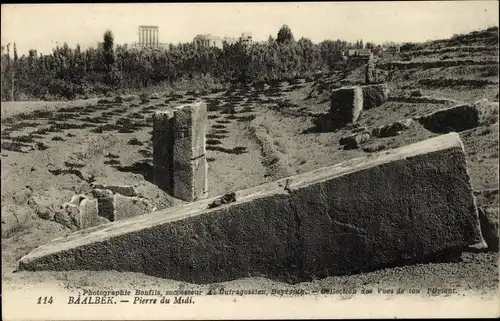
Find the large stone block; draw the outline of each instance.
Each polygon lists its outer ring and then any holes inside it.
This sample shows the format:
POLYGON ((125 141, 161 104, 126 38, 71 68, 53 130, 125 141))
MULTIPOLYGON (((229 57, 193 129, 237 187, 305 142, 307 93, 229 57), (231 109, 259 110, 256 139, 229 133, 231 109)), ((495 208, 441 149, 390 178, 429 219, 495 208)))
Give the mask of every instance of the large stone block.
POLYGON ((485 99, 484 99, 472 104, 465 104, 443 109, 437 111, 418 118, 417 119, 426 129, 435 133, 446 133, 454 131, 459 132, 477 127, 483 125, 488 125, 496 122, 498 118, 498 103, 492 103, 485 99))
POLYGON ((116 221, 125 219, 141 215, 152 212, 156 208, 147 200, 142 198, 136 197, 132 197, 124 196, 120 194, 116 194, 113 196, 114 204, 114 216, 112 221, 116 221))
POLYGON ((195 201, 206 197, 208 192, 208 167, 205 155, 204 155, 196 159, 187 161, 186 163, 174 162, 174 187, 173 196, 186 201, 195 201))
POLYGON ((80 212, 79 223, 79 228, 84 229, 95 226, 99 225, 100 221, 98 213, 98 199, 94 198, 95 199, 86 198, 81 201, 79 205, 80 212))
POLYGON ((422 125, 422 126, 428 130, 435 133, 439 133, 458 132, 474 128, 479 126, 480 122, 478 109, 471 105, 466 104, 443 109, 418 118, 418 120, 422 125))
POLYGON ((205 138, 208 120, 207 115, 207 108, 205 102, 198 102, 198 103, 180 106, 175 108, 173 121, 174 127, 174 145, 173 150, 174 156, 174 162, 186 163, 201 156, 205 155, 206 151, 205 138))
POLYGON ((358 85, 353 87, 345 87, 333 90, 331 93, 331 97, 330 116, 334 124, 342 124, 355 123, 358 119, 363 109, 363 94, 361 89, 358 85))
POLYGON ((363 97, 363 110, 368 110, 379 106, 386 102, 388 98, 389 91, 386 83, 382 84, 378 84, 362 86, 361 88, 363 97))
POLYGON ((114 221, 114 202, 113 195, 112 191, 108 190, 99 189, 95 189, 91 191, 93 195, 98 201, 98 215, 107 219, 110 221, 114 221))
POLYGON ((71 228, 74 226, 77 229, 84 229, 95 226, 99 225, 100 223, 98 212, 98 199, 96 198, 91 199, 83 195, 75 195, 70 202, 63 203, 62 208, 63 214, 59 215, 58 219, 59 223, 71 228), (69 220, 65 218, 69 216, 69 220))
POLYGON ((167 110, 165 111, 159 111, 154 114, 153 119, 153 136, 152 134, 153 150, 154 172, 153 179, 154 183, 162 189, 171 194, 173 190, 173 158, 174 136, 173 132, 174 128, 173 121, 173 110, 167 110))
POLYGON ((75 233, 35 249, 19 261, 19 268, 26 270, 110 270, 139 272, 160 277, 199 283, 221 282, 242 277, 263 276, 290 282, 296 282, 319 277, 360 272, 394 265, 409 264, 442 258, 444 253, 458 255, 462 248, 483 241, 479 225, 479 218, 470 184, 462 142, 455 132, 397 149, 356 159, 237 192, 236 201, 208 209, 218 198, 208 199, 107 225, 103 228, 94 228, 75 233))
POLYGON ((133 196, 138 196, 138 192, 137 191, 133 186, 125 185, 109 185, 97 184, 93 184, 93 188, 98 189, 110 190, 114 193, 117 193, 126 196, 135 197, 133 196))

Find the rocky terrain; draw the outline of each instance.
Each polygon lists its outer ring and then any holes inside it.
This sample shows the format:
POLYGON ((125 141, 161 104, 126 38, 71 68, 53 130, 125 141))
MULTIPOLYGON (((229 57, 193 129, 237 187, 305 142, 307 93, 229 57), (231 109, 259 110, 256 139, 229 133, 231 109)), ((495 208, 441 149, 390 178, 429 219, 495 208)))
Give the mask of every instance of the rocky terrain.
MULTIPOLYGON (((315 77, 267 84, 263 86, 247 85, 216 92, 183 92, 168 96, 163 94, 127 96, 65 103, 30 102, 2 103, 1 143, 2 261, 2 277, 5 289, 15 289, 45 283, 55 283, 63 287, 87 287, 112 288, 118 284, 122 287, 210 287, 188 284, 131 273, 105 272, 14 272, 20 258, 36 247, 52 239, 67 235, 79 228, 65 206, 76 194, 91 195, 99 185, 133 186, 133 196, 121 191, 115 193, 119 199, 133 197, 147 200, 146 212, 153 208, 162 209, 184 203, 167 194, 152 183, 152 114, 157 110, 201 100, 208 104, 210 129, 207 138, 209 169, 209 197, 227 193, 380 151, 402 146, 456 130, 464 142, 471 181, 485 225, 498 228, 498 80, 498 29, 467 35, 457 43, 445 40, 428 43, 425 48, 405 52, 395 59, 376 58, 369 71, 387 82, 390 96, 382 105, 363 111, 357 124, 325 131, 317 126, 317 117, 330 109, 330 89, 380 80, 368 79, 366 67, 320 73, 315 77), (453 106, 467 106, 446 111, 439 111, 453 106)), ((481 295, 490 295, 498 291, 498 253, 492 245, 488 251, 465 252, 459 262, 424 264, 393 268, 349 276, 333 277, 291 285, 283 283, 279 287, 313 289, 368 286, 431 287, 454 287, 463 292, 472 291, 481 295)), ((225 287, 277 287, 276 282, 259 277, 226 282, 225 287)), ((494 235, 486 241, 494 245, 494 235)))

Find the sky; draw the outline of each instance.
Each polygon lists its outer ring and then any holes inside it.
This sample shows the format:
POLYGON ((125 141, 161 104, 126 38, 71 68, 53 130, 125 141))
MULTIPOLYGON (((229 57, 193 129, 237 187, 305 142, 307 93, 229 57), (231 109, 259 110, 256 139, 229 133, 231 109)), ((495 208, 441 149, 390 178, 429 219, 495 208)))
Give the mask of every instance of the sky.
POLYGON ((270 34, 275 37, 280 27, 285 24, 290 27, 296 39, 306 37, 317 43, 326 39, 339 39, 350 41, 361 39, 379 44, 387 41, 402 42, 416 42, 447 38, 459 33, 465 33, 499 25, 499 4, 497 0, 477 1, 402 1, 342 2, 216 3, 164 3, 88 4, 1 4, 1 45, 15 41, 19 55, 26 54, 29 49, 35 49, 40 53, 50 53, 56 45, 66 42, 73 48, 78 42, 83 48, 97 45, 107 28, 113 32, 116 44, 132 43, 138 41, 138 25, 159 25, 159 40, 163 43, 189 42, 196 34, 210 33, 217 36, 238 36, 243 32, 252 32, 255 41, 267 40, 270 34))

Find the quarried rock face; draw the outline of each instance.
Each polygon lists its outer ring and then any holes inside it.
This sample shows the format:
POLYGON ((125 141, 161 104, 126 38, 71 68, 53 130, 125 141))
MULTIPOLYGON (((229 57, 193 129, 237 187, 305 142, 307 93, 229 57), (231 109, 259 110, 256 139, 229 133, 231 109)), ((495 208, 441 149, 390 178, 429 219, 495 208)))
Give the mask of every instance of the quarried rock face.
POLYGON ((26 270, 110 270, 140 272, 154 276, 198 283, 221 282, 243 277, 262 276, 289 282, 296 282, 329 276, 361 272, 383 267, 444 259, 443 253, 457 255, 465 247, 483 241, 479 225, 479 219, 467 172, 463 146, 456 132, 397 149, 356 159, 237 192, 233 201, 215 207, 211 206, 219 197, 199 201, 91 229, 78 232, 35 249, 19 261, 19 268, 26 270))

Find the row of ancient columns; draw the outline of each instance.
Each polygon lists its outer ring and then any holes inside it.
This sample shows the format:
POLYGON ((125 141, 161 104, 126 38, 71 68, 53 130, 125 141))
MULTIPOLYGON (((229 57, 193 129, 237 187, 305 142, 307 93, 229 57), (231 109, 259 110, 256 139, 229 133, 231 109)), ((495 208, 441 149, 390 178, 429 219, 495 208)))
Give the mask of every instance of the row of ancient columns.
POLYGON ((206 156, 206 134, 208 121, 206 104, 202 102, 186 105, 155 113, 153 123, 153 139, 154 183, 163 190, 177 198, 187 201, 194 201, 206 197, 208 190, 207 182, 208 170, 206 156))
POLYGON ((158 29, 148 28, 140 28, 139 31, 139 42, 141 46, 158 46, 159 44, 158 29))

